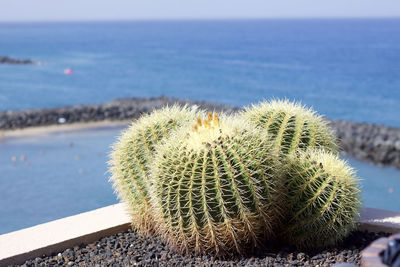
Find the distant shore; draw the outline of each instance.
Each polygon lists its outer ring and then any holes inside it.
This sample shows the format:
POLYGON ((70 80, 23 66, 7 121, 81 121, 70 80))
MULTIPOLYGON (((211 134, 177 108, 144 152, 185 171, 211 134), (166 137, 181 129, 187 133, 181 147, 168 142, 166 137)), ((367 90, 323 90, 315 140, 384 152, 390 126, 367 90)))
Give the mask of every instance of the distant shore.
MULTIPOLYGON (((145 98, 134 98, 118 99, 99 105, 84 105, 58 108, 54 109, 10 111, 0 111, 0 137, 14 137, 32 134, 47 133, 53 131, 67 131, 100 127, 107 127, 128 125, 131 120, 137 118, 143 114, 164 106, 176 103, 183 105, 196 105, 203 109, 219 111, 224 111, 230 113, 240 110, 240 108, 201 101, 192 101, 161 96, 163 97, 145 98)), ((330 120, 330 125, 336 133, 340 141, 340 145, 344 152, 356 158, 384 165, 391 165, 400 168, 400 128, 389 127, 380 125, 330 120)))
POLYGON ((27 59, 16 59, 5 56, 0 56, 0 64, 11 64, 15 65, 17 64, 21 65, 32 64, 37 64, 37 63, 31 60, 27 59))

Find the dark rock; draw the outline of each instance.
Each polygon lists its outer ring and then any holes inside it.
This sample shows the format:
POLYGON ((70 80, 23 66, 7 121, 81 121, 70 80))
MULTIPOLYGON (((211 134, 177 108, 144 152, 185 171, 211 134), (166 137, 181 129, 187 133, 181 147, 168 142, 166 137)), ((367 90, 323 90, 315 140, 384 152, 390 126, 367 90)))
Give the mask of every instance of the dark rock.
MULTIPOLYGON (((61 124, 107 120, 130 120, 139 118, 141 115, 164 106, 174 104, 194 106, 195 105, 202 109, 220 111, 231 113, 238 111, 241 108, 200 101, 193 101, 162 96, 161 97, 145 98, 131 98, 117 99, 101 105, 72 106, 53 109, 33 110, 5 111, 0 111, 0 130, 10 130, 38 126, 61 124)), ((386 126, 344 121, 329 121, 330 125, 335 132, 340 142, 340 146, 345 153, 356 158, 379 164, 396 166, 400 168, 400 129, 386 126)))
POLYGON ((24 59, 24 60, 10 58, 5 56, 0 56, 0 64, 35 64, 35 62, 32 62, 34 61, 24 59))
POLYGON ((330 126, 332 127, 339 139, 341 148, 349 155, 359 159, 368 161, 379 164, 396 166, 400 168, 400 128, 389 127, 381 125, 376 125, 343 121, 331 121, 330 126))
POLYGON ((232 107, 199 101, 193 101, 163 97, 154 98, 135 98, 117 99, 102 105, 74 106, 53 109, 31 110, 7 111, 0 111, 0 130, 9 130, 18 129, 36 126, 40 126, 60 124, 60 120, 64 124, 83 122, 107 120, 129 120, 138 118, 143 114, 167 105, 179 104, 180 105, 196 105, 201 108, 209 110, 233 112, 240 109, 232 107))

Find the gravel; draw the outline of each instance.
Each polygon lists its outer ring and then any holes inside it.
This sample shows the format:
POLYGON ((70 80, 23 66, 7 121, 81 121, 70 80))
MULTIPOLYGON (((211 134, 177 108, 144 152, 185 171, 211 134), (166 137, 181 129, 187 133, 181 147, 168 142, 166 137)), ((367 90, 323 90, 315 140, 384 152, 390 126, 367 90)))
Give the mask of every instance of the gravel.
POLYGON ((336 263, 345 262, 360 264, 360 252, 374 240, 390 234, 355 231, 345 240, 334 247, 328 249, 317 251, 309 251, 297 250, 291 247, 279 246, 275 245, 273 249, 270 244, 269 248, 259 249, 248 255, 239 257, 234 255, 230 258, 220 259, 209 256, 183 256, 175 253, 171 250, 157 237, 147 237, 140 235, 130 229, 128 232, 118 234, 103 238, 95 242, 85 246, 76 246, 57 254, 27 261, 22 266, 136 266, 244 266, 330 266, 336 263))

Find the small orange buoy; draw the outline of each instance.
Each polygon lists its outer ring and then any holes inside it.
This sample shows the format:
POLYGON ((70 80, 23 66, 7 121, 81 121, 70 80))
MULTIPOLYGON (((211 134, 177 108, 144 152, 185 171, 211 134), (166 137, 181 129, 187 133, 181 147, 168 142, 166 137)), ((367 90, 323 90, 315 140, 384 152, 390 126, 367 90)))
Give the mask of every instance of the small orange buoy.
POLYGON ((69 75, 73 73, 73 70, 71 69, 65 69, 64 72, 64 74, 69 75))

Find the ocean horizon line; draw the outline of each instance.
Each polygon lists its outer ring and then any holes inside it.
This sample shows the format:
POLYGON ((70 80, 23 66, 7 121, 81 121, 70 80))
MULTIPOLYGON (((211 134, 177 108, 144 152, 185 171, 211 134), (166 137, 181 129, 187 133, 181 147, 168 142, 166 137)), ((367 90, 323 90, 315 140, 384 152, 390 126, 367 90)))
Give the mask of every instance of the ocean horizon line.
POLYGON ((400 16, 331 16, 327 16, 325 17, 262 17, 248 18, 244 17, 222 18, 144 18, 110 19, 90 19, 56 20, 28 20, 24 21, 18 20, 0 20, 0 24, 49 24, 53 23, 56 24, 61 23, 59 24, 94 23, 119 23, 142 22, 224 22, 247 21, 353 21, 396 20, 400 20, 400 16))

